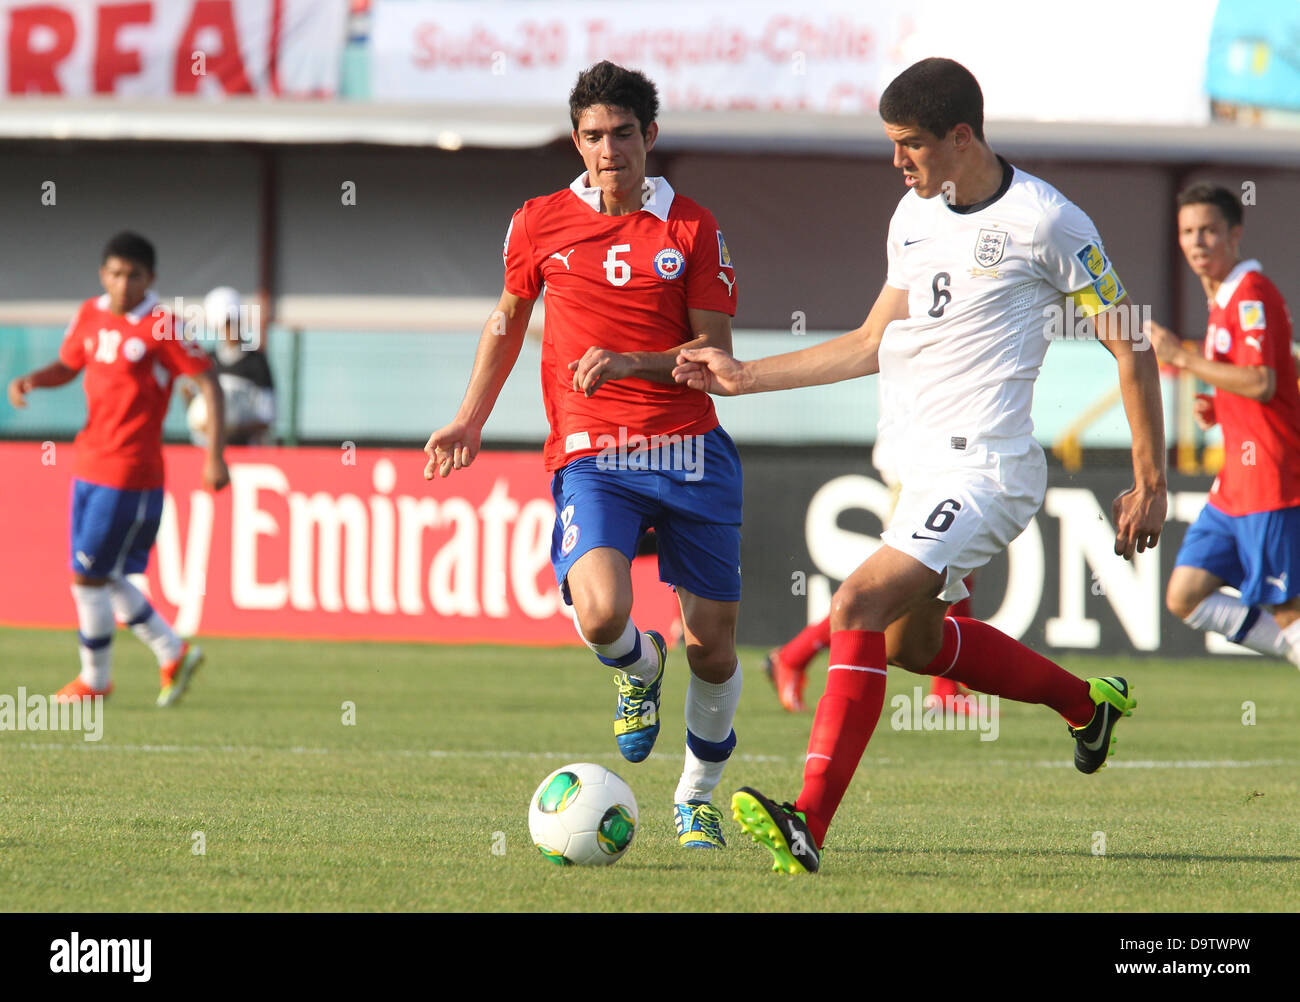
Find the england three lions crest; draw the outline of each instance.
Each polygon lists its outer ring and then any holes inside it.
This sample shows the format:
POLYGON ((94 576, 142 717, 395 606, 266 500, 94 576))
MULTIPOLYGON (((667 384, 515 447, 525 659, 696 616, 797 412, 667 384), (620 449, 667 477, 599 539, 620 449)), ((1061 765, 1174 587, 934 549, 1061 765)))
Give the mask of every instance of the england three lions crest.
POLYGON ((979 230, 973 256, 981 267, 989 268, 997 264, 1003 259, 1008 235, 1005 231, 983 228, 979 230))

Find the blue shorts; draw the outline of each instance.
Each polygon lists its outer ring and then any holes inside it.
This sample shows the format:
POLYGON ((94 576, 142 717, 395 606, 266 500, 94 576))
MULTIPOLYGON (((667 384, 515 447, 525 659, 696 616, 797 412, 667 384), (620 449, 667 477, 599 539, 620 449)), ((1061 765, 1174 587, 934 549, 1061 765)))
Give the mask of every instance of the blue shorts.
POLYGON ((1207 503, 1195 522, 1187 531, 1176 558, 1176 565, 1200 568, 1218 577, 1241 592, 1241 601, 1247 605, 1279 605, 1300 594, 1300 506, 1231 517, 1207 503))
POLYGON ((565 602, 572 605, 566 580, 570 568, 587 551, 600 547, 612 547, 633 561, 642 535, 652 526, 656 536, 660 580, 702 598, 719 601, 740 600, 740 537, 743 485, 739 459, 734 443, 720 426, 702 436, 689 436, 685 442, 631 455, 582 457, 556 472, 551 483, 557 513, 550 555, 565 602))
POLYGON ((163 504, 163 489, 127 490, 98 485, 74 478, 72 485, 71 518, 71 569, 90 578, 113 578, 145 571, 160 523, 163 504))

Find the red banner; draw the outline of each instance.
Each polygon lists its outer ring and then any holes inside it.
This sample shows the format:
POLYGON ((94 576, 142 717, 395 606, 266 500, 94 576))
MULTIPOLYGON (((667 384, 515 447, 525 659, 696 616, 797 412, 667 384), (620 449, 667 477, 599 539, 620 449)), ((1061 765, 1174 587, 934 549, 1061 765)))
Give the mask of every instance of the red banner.
POLYGON ((58 0, 40 3, 0 0, 0 78, 8 95, 45 94, 72 96, 107 94, 130 97, 168 97, 178 95, 332 96, 337 89, 346 30, 345 0, 138 0, 134 2, 100 2, 96 0, 58 0))
MULTIPOLYGON (((168 481, 162 522, 147 577, 153 603, 182 633, 424 641, 568 644, 577 642, 571 618, 558 592, 549 559, 554 507, 540 454, 483 453, 470 468, 433 483, 423 480, 424 455, 416 450, 316 449, 229 449, 232 486, 216 495, 201 489, 202 452, 193 447, 167 447, 165 451, 168 481)), ((0 577, 0 623, 76 627, 69 587, 68 506, 74 449, 71 444, 0 443, 0 545, 11 573, 0 577)), ((637 624, 667 633, 678 614, 674 593, 659 582, 655 557, 641 557, 632 564, 637 624)))

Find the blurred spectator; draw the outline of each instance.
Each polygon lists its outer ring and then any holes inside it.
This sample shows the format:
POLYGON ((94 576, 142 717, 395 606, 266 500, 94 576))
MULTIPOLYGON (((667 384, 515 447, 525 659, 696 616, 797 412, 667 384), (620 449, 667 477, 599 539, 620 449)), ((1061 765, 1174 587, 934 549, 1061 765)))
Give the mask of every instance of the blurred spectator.
MULTIPOLYGON (((227 445, 259 445, 272 443, 271 429, 275 418, 274 384, 263 348, 264 343, 253 323, 248 331, 241 330, 241 307, 239 293, 231 287, 218 287, 209 292, 204 301, 204 314, 208 337, 214 339, 213 366, 225 399, 227 445)), ((194 443, 202 445, 207 416, 206 401, 187 386, 182 391, 188 402, 187 421, 194 443)))

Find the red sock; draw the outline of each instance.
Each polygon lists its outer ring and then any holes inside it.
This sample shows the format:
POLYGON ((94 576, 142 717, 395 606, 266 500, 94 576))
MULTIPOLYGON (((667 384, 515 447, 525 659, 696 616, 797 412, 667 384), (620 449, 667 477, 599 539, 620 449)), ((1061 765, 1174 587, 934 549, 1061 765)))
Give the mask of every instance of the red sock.
POLYGON ((814 656, 830 644, 830 626, 829 616, 819 622, 808 626, 778 651, 778 656, 782 663, 796 671, 803 671, 814 656))
MULTIPOLYGON (((931 694, 941 698, 959 695, 961 691, 959 684, 950 677, 937 675, 932 678, 931 689, 931 694)), ((952 604, 948 613, 949 617, 957 617, 968 618, 972 615, 970 595, 952 604)), ((973 584, 973 577, 969 576, 963 581, 969 590, 973 584)))
POLYGON ((921 673, 934 675, 941 674, 974 690, 1022 702, 1044 704, 1055 710, 1074 726, 1084 726, 1090 721, 1095 709, 1087 683, 989 625, 978 620, 948 617, 944 622, 944 642, 939 654, 921 673))
POLYGON ((819 847, 823 844, 827 828, 846 791, 880 716, 884 700, 886 676, 885 642, 883 632, 837 630, 830 637, 830 667, 826 689, 817 706, 808 748, 803 787, 795 803, 797 809, 805 813, 808 826, 819 847))

